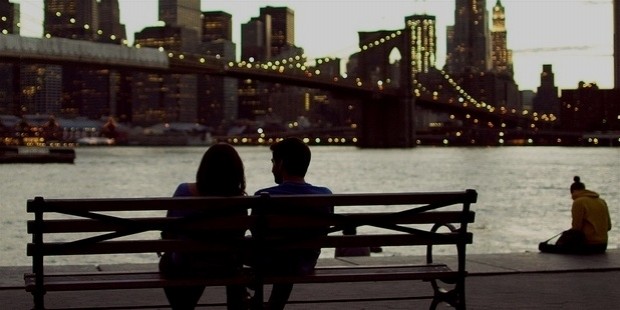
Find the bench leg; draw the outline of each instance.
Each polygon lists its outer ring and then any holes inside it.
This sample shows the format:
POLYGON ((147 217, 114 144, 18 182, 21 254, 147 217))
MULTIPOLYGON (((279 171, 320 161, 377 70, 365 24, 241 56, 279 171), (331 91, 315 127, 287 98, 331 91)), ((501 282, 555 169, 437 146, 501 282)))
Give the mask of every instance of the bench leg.
POLYGON ((430 280, 433 288, 434 294, 433 300, 429 309, 434 310, 441 302, 445 302, 456 309, 461 310, 465 310, 466 308, 465 304, 464 281, 458 280, 453 289, 447 290, 439 286, 437 282, 438 280, 430 280))
POLYGON ((45 309, 44 304, 44 298, 45 292, 40 292, 35 290, 35 291, 32 292, 34 303, 34 307, 33 309, 37 310, 41 310, 45 309))
POLYGON ((262 310, 264 307, 264 292, 263 290, 264 288, 262 284, 258 284, 253 287, 254 291, 254 295, 252 297, 250 301, 250 309, 253 310, 262 310))

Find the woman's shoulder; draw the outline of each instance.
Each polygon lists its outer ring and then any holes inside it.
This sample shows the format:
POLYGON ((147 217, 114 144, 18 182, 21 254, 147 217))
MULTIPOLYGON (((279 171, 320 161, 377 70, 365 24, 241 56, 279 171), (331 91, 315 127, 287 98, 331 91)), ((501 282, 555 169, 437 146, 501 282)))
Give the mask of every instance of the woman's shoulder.
POLYGON ((195 196, 197 195, 197 188, 195 183, 180 183, 177 187, 173 195, 174 197, 195 196))

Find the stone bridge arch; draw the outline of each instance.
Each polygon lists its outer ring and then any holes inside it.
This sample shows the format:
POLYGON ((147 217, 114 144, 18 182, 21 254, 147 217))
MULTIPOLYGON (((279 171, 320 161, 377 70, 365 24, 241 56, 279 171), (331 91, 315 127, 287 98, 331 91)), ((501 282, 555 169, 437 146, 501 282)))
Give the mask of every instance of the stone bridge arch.
POLYGON ((415 146, 414 102, 412 83, 413 74, 412 72, 410 46, 411 46, 409 31, 406 29, 389 31, 385 30, 369 32, 359 32, 359 45, 360 51, 357 56, 358 63, 355 72, 355 77, 365 84, 369 83, 397 94, 396 96, 385 96, 379 95, 363 99, 361 106, 361 113, 363 128, 360 129, 360 146, 371 148, 410 147, 415 146), (399 61, 395 61, 395 54, 401 55, 399 61))

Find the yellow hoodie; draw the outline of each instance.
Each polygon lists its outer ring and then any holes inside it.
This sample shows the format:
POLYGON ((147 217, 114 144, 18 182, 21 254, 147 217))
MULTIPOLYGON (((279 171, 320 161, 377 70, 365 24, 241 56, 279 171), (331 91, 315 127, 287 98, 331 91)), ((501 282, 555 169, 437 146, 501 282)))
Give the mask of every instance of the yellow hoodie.
POLYGON ((607 244, 608 238, 607 232, 611 229, 611 221, 607 204, 604 200, 600 198, 598 193, 586 189, 582 190, 577 190, 572 193, 573 202, 571 211, 572 215, 572 228, 578 230, 583 231, 585 235, 587 244, 607 244))

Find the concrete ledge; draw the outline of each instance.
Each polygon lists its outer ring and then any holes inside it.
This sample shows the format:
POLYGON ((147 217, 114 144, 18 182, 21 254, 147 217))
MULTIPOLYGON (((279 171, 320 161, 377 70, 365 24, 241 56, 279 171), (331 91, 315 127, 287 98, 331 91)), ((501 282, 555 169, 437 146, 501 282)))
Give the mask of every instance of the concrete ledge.
MULTIPOLYGON (((587 255, 564 255, 533 252, 494 254, 473 254, 467 255, 466 266, 470 276, 498 275, 505 274, 532 273, 567 272, 602 271, 620 271, 620 249, 610 249, 605 254, 587 255)), ((358 257, 324 258, 319 260, 318 266, 361 265, 378 264, 382 265, 415 264, 425 264, 425 256, 387 256, 385 257, 358 257)), ((46 272, 78 271, 85 272, 129 270, 157 270, 157 264, 117 264, 103 265, 74 265, 62 266, 56 265, 46 266, 46 272)), ((23 274, 31 271, 30 266, 9 266, 0 268, 0 289, 24 288, 23 274)), ((455 256, 434 256, 435 262, 445 263, 451 266, 457 266, 455 256)))
MULTIPOLYGON (((470 273, 466 280, 467 305, 469 309, 613 309, 620 305, 620 294, 613 294, 620 286, 620 250, 614 249, 604 254, 586 256, 549 254, 531 252, 523 253, 468 255, 467 268, 470 273)), ((428 308, 430 302, 426 300, 399 299, 413 290, 417 293, 431 291, 428 283, 420 281, 393 281, 387 282, 336 283, 296 285, 286 310, 307 309, 395 309, 428 308), (348 304, 336 303, 308 304, 309 300, 326 297, 356 300, 348 304), (370 301, 365 299, 372 296, 386 298, 397 298, 394 300, 370 301)), ((167 301, 162 289, 140 289, 134 290, 85 291, 77 292, 52 292, 46 295, 46 305, 51 308, 67 308, 80 309, 86 305, 109 309, 166 309, 167 301)), ((0 304, 6 309, 28 309, 32 307, 32 296, 23 289, 23 274, 31 271, 29 266, 0 267, 0 304)), ((50 272, 59 271, 82 271, 87 272, 125 270, 156 270, 156 264, 128 264, 124 265, 97 265, 51 266, 46 269, 50 272)), ((211 287, 206 289, 200 302, 200 309, 224 309, 225 292, 223 287, 211 287)), ((318 263, 322 266, 339 265, 360 265, 369 263, 367 256, 335 259, 322 259, 318 263)), ((383 257, 372 261, 382 264, 424 263, 426 258, 419 256, 383 257)), ((435 262, 456 263, 454 256, 436 256, 435 262)))

